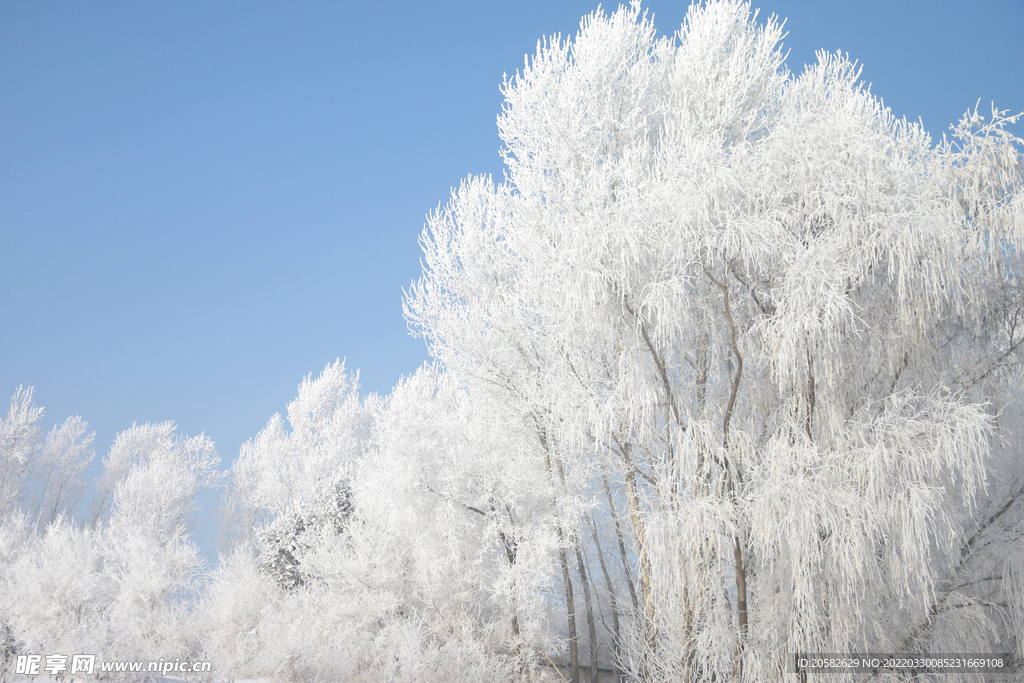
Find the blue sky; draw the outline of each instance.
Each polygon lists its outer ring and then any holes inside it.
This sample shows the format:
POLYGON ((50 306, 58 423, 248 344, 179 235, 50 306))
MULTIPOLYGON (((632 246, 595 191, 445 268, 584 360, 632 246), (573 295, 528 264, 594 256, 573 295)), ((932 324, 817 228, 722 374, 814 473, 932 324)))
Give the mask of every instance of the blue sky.
MULTIPOLYGON (((360 370, 363 388, 383 394, 427 359, 424 342, 408 336, 401 310, 402 289, 420 274, 418 236, 428 213, 468 174, 501 174, 497 130, 502 74, 515 72, 543 35, 572 34, 597 3, 573 1, 457 2, 41 2, 10 0, 0 4, 0 397, 4 404, 18 385, 33 385, 48 427, 77 413, 97 432, 97 464, 118 432, 136 422, 175 420, 183 434, 205 433, 216 441, 224 464, 295 396, 300 379, 339 357, 360 370)), ((863 77, 897 115, 917 119, 936 137, 979 99, 1016 112, 1024 109, 1024 0, 814 2, 807 0, 764 1, 761 13, 785 16, 791 72, 814 60, 815 49, 842 50, 864 65, 863 77)), ((689 2, 645 2, 661 34, 678 29, 689 2)), ((210 510, 200 514, 197 539, 212 558, 210 510)))

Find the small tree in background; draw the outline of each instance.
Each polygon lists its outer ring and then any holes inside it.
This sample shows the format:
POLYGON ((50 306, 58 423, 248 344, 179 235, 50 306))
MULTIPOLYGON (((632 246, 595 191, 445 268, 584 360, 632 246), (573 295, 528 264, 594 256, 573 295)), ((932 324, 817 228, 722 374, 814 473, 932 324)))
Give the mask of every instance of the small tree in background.
POLYGON ((12 515, 19 507, 39 529, 61 517, 73 514, 86 487, 83 475, 92 460, 94 432, 87 433, 87 425, 79 416, 71 417, 44 436, 42 428, 38 423, 43 414, 43 409, 33 405, 33 387, 19 388, 11 398, 11 406, 5 419, 0 417, 0 516, 12 515))
POLYGON ((314 550, 315 545, 324 533, 339 535, 344 534, 348 529, 353 510, 351 491, 344 482, 340 481, 333 486, 320 491, 320 495, 276 518, 260 533, 258 539, 263 551, 262 566, 281 587, 288 589, 298 588, 306 583, 307 577, 300 566, 299 558, 305 553, 314 550))
POLYGON ((353 466, 361 457, 379 400, 374 396, 361 400, 358 390, 358 373, 349 376, 342 361, 327 366, 318 378, 306 377, 300 385, 297 398, 288 405, 288 428, 280 415, 274 415, 261 433, 244 445, 234 464, 221 509, 227 550, 252 538, 274 520, 289 514, 299 514, 299 508, 312 512, 328 500, 328 491, 344 491, 353 466))
MULTIPOLYGON (((401 382, 373 413, 372 424, 359 450, 319 472, 323 483, 343 477, 344 488, 321 485, 299 488, 305 496, 269 521, 256 535, 260 557, 241 544, 216 573, 198 614, 211 656, 245 674, 365 680, 461 681, 518 679, 536 663, 536 649, 552 650, 545 594, 555 545, 550 492, 531 445, 486 390, 477 391, 427 367, 401 382)), ((262 481, 276 481, 296 473, 275 470, 295 461, 263 460, 262 481)), ((313 443, 323 443, 321 429, 333 423, 326 419, 308 433, 313 443)), ((311 387, 304 382, 296 405, 311 387)), ((238 473, 253 465, 241 460, 238 473)), ((319 381, 332 376, 330 366, 319 381)))
POLYGON ((92 435, 85 436, 85 423, 73 417, 44 438, 36 423, 43 411, 31 405, 32 390, 16 391, 8 418, 0 424, 3 469, 0 473, 8 487, 8 507, 0 521, 0 634, 5 666, 13 666, 16 655, 60 652, 95 653, 102 660, 179 657, 189 652, 181 634, 187 621, 186 597, 200 571, 199 552, 188 536, 188 517, 198 493, 219 483, 218 456, 208 437, 179 437, 173 423, 137 425, 119 434, 104 461, 104 471, 98 483, 92 524, 83 525, 69 515, 85 484, 79 478, 91 458, 92 435))

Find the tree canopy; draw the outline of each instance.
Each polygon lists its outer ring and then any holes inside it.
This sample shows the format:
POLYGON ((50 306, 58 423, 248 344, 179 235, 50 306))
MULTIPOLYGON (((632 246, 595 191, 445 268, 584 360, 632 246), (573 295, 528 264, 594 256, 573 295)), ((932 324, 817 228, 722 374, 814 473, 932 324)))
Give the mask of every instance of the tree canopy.
POLYGON ((919 125, 895 118, 859 79, 860 71, 845 55, 823 53, 802 74, 789 74, 779 47, 783 29, 773 18, 759 23, 746 2, 724 1, 694 5, 676 37, 659 39, 638 4, 586 18, 576 39, 545 41, 527 67, 504 83, 506 104, 499 122, 507 168, 504 183, 470 177, 424 231, 425 272, 406 297, 407 315, 446 369, 489 381, 532 417, 545 452, 580 473, 579 504, 599 498, 598 471, 624 482, 643 601, 634 665, 646 678, 777 677, 787 652, 960 651, 1017 646, 1021 587, 1011 567, 1020 561, 1019 533, 994 510, 1011 509, 1021 494, 1018 463, 994 470, 993 459, 1020 446, 994 406, 1015 401, 1021 337, 1020 248, 1024 225, 1020 142, 1004 129, 1017 118, 995 109, 988 120, 973 110, 936 145, 919 125), (982 558, 980 537, 1002 533, 1000 556, 982 558), (986 496, 997 477, 1002 498, 986 496))
POLYGON ((424 270, 403 301, 411 330, 425 338, 435 361, 401 382, 387 398, 359 396, 358 380, 339 361, 301 383, 296 400, 241 449, 222 506, 228 539, 223 563, 201 588, 189 583, 198 568, 185 521, 197 492, 218 482, 212 441, 176 436, 173 424, 136 426, 120 435, 108 457, 91 526, 69 521, 92 449, 83 422, 74 417, 44 440, 30 393, 19 390, 0 429, 0 630, 5 657, 28 647, 92 647, 103 653, 186 651, 214 658, 231 674, 297 679, 446 681, 590 679, 609 667, 624 681, 780 681, 797 653, 1015 653, 1018 679, 1024 659, 1024 413, 1021 400, 1024 218, 1024 143, 1006 130, 1019 117, 973 109, 941 141, 890 113, 845 55, 824 53, 799 75, 786 68, 781 24, 738 0, 710 0, 692 6, 678 34, 660 38, 639 3, 587 16, 575 38, 549 38, 503 88, 504 179, 468 177, 423 231, 424 270), (40 587, 69 552, 88 570, 61 583, 49 602, 40 587), (74 608, 50 638, 38 624, 69 605, 74 608), (172 595, 191 586, 200 594, 188 613, 172 595), (103 571, 117 575, 116 590, 102 584, 103 571))

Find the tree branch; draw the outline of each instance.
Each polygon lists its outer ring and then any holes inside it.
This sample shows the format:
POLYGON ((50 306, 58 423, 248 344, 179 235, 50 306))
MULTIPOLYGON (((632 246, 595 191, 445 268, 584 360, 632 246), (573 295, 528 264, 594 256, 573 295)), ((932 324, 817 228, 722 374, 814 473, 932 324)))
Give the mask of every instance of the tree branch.
MULTIPOLYGON (((682 421, 674 399, 664 360, 657 352, 647 332, 645 324, 640 319, 636 312, 632 308, 627 300, 623 299, 623 303, 627 311, 636 319, 639 324, 642 337, 653 359, 658 370, 662 385, 676 422, 679 427, 685 432, 686 428, 682 421)), ((669 446, 671 449, 671 442, 669 446)))

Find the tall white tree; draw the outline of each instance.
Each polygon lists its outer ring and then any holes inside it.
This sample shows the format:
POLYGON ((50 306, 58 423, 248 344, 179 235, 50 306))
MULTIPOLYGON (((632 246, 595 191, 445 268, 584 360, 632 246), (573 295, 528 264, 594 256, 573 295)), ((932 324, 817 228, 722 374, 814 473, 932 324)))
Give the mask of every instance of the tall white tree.
MULTIPOLYGON (((1020 143, 1004 127, 1017 119, 995 109, 988 121, 973 111, 937 146, 919 126, 896 119, 859 80, 859 71, 846 57, 824 54, 801 75, 786 71, 776 20, 758 21, 747 3, 723 0, 693 6, 676 37, 659 39, 638 5, 586 18, 575 40, 544 42, 522 72, 506 82, 501 129, 507 180, 468 179, 424 232, 425 272, 406 297, 407 316, 445 366, 489 381, 534 422, 538 433, 597 490, 596 472, 610 471, 625 493, 639 601, 631 668, 646 680, 773 679, 783 672, 786 652, 1019 650, 1020 621, 1020 461, 1001 457, 992 402, 1012 402, 1019 373, 1020 255, 1024 221, 1020 143), (994 473, 1004 483, 986 488, 994 473)), ((1003 416, 1001 438, 1012 439, 1022 425, 1003 416)))

